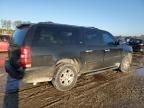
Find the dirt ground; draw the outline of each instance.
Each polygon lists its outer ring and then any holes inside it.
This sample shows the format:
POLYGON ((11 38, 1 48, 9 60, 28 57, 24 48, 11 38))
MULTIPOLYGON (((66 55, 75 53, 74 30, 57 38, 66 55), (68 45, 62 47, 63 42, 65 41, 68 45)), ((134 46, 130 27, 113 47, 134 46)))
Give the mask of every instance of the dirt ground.
POLYGON ((5 54, 0 54, 0 108, 144 108, 144 55, 140 54, 134 54, 133 62, 131 70, 131 73, 125 73, 107 72, 91 76, 84 76, 84 75, 79 78, 76 86, 71 90, 66 92, 62 92, 58 91, 53 87, 51 83, 41 83, 35 86, 34 86, 30 84, 24 84, 21 82, 13 79, 7 76, 7 75, 4 71, 4 66, 3 68, 4 61, 7 55, 5 54))

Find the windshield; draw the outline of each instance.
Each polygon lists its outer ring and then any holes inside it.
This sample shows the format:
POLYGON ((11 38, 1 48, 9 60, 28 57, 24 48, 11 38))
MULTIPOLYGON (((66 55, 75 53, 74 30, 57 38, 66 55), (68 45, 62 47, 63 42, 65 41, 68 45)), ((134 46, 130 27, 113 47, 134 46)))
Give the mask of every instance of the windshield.
POLYGON ((21 45, 22 45, 24 38, 28 30, 28 28, 20 28, 22 29, 17 29, 13 34, 11 42, 12 44, 21 45))

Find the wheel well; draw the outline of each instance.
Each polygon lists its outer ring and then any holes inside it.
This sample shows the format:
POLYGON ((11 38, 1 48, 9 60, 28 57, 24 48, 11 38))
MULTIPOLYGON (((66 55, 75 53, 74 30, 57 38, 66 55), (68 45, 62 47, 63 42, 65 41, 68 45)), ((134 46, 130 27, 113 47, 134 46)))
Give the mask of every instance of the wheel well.
POLYGON ((56 65, 58 65, 62 63, 68 63, 74 65, 76 68, 78 73, 80 70, 81 64, 79 59, 73 58, 74 59, 70 58, 64 58, 59 60, 56 62, 56 65))

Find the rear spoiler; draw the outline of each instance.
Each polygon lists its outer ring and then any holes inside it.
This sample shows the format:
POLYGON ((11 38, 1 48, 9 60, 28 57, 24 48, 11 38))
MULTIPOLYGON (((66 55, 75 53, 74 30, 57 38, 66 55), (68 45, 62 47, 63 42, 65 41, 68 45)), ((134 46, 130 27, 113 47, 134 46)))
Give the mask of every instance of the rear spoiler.
POLYGON ((30 23, 27 23, 29 24, 24 23, 24 24, 17 25, 16 28, 22 28, 29 27, 34 24, 30 23))

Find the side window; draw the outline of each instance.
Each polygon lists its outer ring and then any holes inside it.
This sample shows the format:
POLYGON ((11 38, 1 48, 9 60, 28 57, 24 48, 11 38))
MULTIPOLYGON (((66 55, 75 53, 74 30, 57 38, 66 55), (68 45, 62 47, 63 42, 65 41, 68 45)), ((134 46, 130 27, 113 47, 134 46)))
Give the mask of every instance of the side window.
POLYGON ((35 41, 34 40, 35 45, 39 46, 43 46, 56 45, 66 45, 77 44, 79 39, 79 31, 75 29, 64 27, 41 27, 43 28, 39 28, 35 41))
POLYGON ((89 30, 91 31, 87 31, 86 34, 86 44, 89 45, 95 45, 93 46, 97 45, 101 45, 102 41, 101 35, 96 31, 89 30))
POLYGON ((104 45, 108 45, 108 44, 116 42, 115 41, 115 40, 111 34, 107 33, 103 33, 103 39, 104 45))

